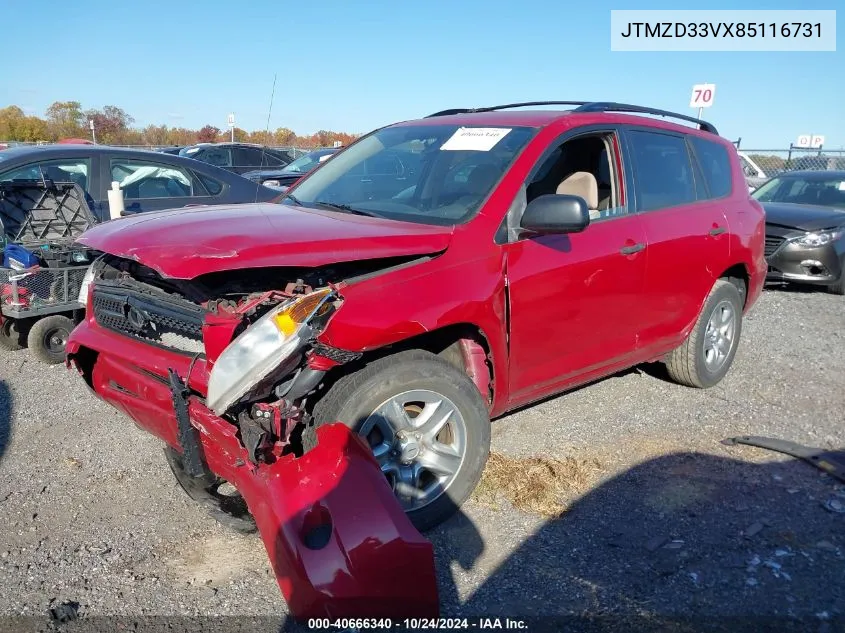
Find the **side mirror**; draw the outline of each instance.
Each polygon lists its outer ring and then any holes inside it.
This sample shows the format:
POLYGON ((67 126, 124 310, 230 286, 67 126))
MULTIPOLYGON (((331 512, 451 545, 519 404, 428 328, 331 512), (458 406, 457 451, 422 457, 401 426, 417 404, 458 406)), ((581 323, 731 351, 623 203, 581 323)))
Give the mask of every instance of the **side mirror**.
POLYGON ((560 234, 581 232, 589 225, 590 221, 588 205, 582 197, 572 195, 556 194, 546 194, 536 198, 529 203, 524 211, 520 225, 523 230, 537 234, 560 234))

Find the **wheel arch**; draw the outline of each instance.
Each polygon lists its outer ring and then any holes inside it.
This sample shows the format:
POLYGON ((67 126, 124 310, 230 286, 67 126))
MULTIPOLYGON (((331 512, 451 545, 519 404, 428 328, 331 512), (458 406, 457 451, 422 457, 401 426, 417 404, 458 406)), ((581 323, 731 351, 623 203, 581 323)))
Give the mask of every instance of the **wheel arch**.
POLYGON ((750 281, 750 274, 746 265, 742 263, 738 263, 725 270, 717 279, 722 279, 727 280, 734 284, 740 292, 743 304, 743 311, 748 306, 748 292, 750 281))
POLYGON ((465 372, 478 389, 489 410, 492 409, 498 387, 495 382, 499 375, 495 370, 493 353, 488 336, 477 324, 461 322, 416 334, 393 343, 365 352, 359 360, 343 365, 328 372, 322 390, 326 391, 339 379, 378 359, 405 351, 416 349, 427 351, 440 357, 459 369, 465 372))

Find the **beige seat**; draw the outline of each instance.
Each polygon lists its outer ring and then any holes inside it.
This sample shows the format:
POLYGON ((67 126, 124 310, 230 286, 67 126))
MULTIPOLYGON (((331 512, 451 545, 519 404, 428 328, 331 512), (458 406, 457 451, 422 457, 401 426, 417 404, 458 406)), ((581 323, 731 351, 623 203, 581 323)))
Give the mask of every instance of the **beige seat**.
POLYGON ((600 217, 598 195, 598 185, 596 177, 592 174, 588 172, 574 172, 565 178, 558 186, 556 190, 556 194, 562 194, 573 195, 581 197, 586 201, 588 207, 591 220, 594 220, 600 217))

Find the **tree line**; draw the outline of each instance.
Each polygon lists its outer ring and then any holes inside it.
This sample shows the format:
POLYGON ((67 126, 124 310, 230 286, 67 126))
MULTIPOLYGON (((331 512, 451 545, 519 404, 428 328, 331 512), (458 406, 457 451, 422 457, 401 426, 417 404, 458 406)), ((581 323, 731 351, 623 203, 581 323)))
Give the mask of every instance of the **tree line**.
MULTIPOLYGON (((209 124, 197 130, 163 125, 151 125, 141 128, 133 127, 135 120, 121 108, 114 106, 106 106, 101 109, 83 110, 80 102, 74 101, 57 102, 47 108, 44 118, 25 114, 20 107, 13 105, 0 109, 0 141, 53 142, 67 138, 91 138, 90 121, 94 122, 96 141, 102 144, 152 146, 182 146, 200 142, 231 141, 231 130, 219 128, 209 124)), ((251 132, 235 127, 234 134, 235 141, 281 146, 316 147, 330 146, 339 141, 344 146, 360 135, 324 130, 303 137, 288 128, 279 128, 274 131, 259 130, 251 132)))

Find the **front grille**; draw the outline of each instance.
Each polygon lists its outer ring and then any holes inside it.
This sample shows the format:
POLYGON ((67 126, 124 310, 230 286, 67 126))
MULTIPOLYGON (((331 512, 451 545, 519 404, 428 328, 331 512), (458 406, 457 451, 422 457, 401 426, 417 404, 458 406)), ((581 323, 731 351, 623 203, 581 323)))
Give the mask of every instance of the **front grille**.
POLYGON ((782 237, 772 236, 766 236, 765 241, 764 255, 767 257, 771 256, 780 246, 786 239, 782 237))
POLYGON ((103 327, 123 335, 181 353, 194 354, 203 352, 202 326, 204 321, 204 310, 199 306, 180 302, 155 299, 149 296, 127 290, 95 287, 93 294, 93 311, 96 322, 103 327))

